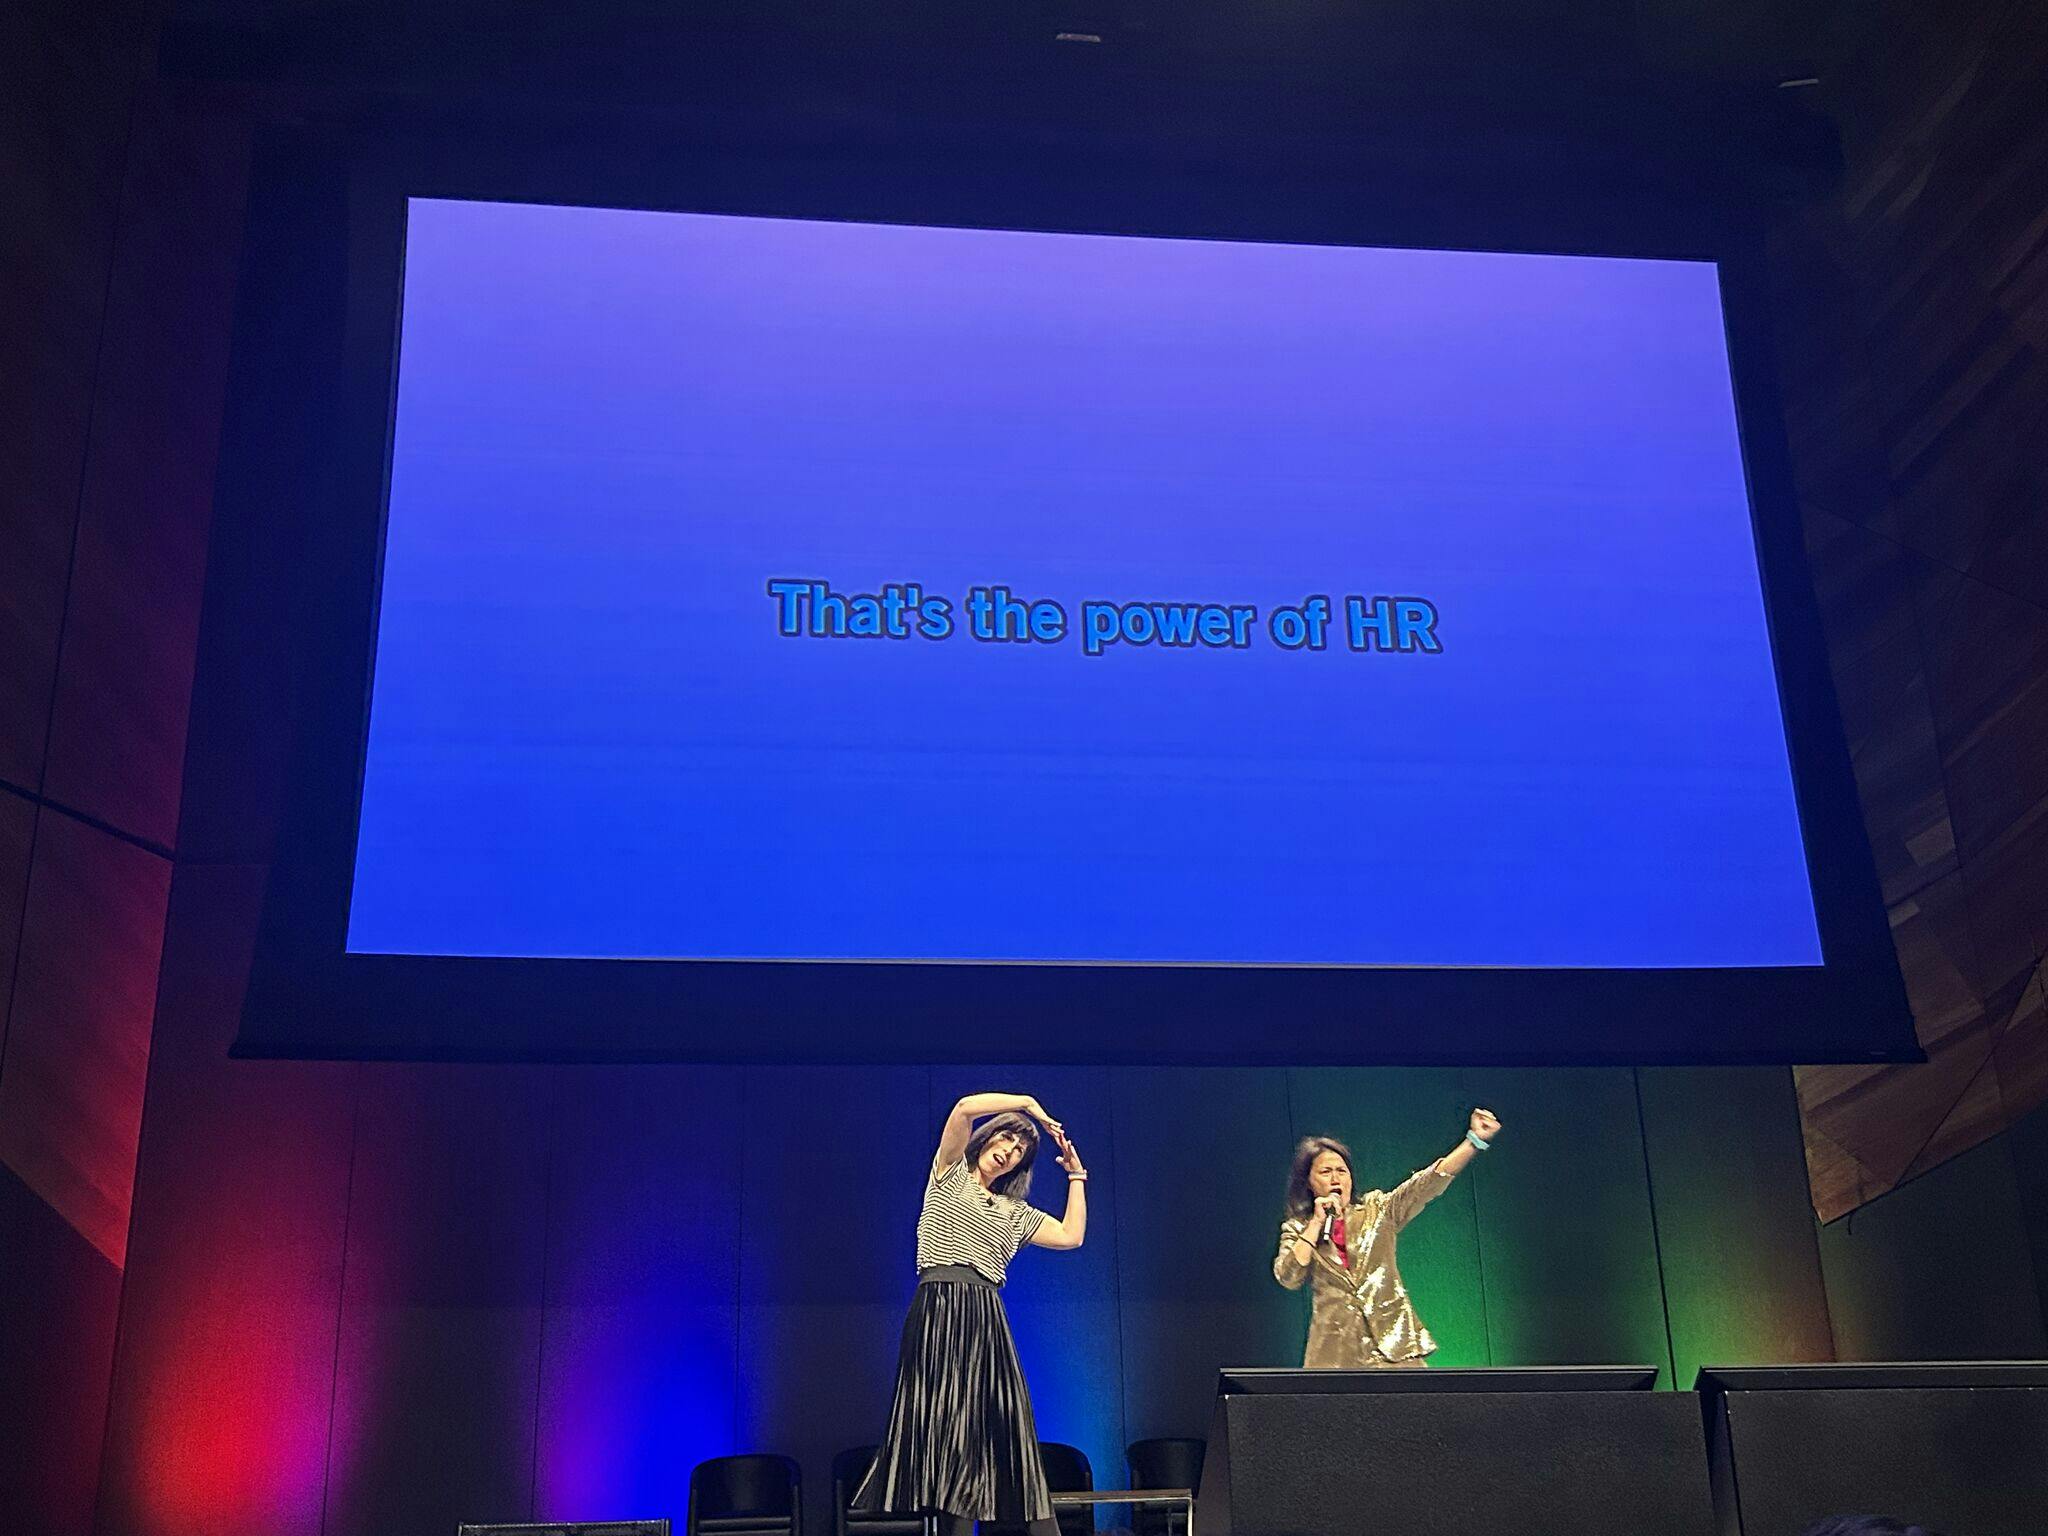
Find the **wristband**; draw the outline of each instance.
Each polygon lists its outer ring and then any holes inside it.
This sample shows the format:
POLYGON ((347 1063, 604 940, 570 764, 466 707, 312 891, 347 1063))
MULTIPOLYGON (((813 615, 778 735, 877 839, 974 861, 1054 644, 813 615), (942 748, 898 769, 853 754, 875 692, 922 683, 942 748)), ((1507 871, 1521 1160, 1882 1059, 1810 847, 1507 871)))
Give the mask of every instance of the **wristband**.
POLYGON ((1468 1130, 1465 1137, 1466 1141, 1481 1153, 1491 1150, 1488 1142, 1478 1136, 1475 1132, 1468 1130))
POLYGON ((1086 1169, 1079 1171, 1069 1171, 1066 1176, 1070 1182, 1075 1181, 1086 1181, 1088 1177, 1086 1169))

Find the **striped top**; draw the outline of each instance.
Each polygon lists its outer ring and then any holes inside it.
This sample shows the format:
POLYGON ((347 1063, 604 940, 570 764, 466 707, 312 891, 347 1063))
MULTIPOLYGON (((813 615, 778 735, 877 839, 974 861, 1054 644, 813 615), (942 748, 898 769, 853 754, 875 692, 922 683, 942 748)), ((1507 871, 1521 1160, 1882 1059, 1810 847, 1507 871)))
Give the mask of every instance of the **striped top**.
POLYGON ((917 1228, 917 1268, 921 1271, 939 1265, 968 1265, 998 1286, 1005 1280, 1007 1261, 1029 1240, 1047 1216, 1030 1205, 986 1192, 962 1160, 934 1172, 927 1184, 917 1228))

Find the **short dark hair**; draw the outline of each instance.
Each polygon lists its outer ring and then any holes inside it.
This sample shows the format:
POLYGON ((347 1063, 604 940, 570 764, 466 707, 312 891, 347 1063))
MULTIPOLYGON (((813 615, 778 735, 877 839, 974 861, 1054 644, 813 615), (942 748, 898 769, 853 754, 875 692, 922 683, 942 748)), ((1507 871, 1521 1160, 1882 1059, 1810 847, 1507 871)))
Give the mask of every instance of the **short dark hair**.
POLYGON ((1301 1139, 1295 1150, 1287 1187, 1286 1208, 1288 1216, 1297 1219, 1305 1219, 1313 1208, 1314 1200, 1309 1187, 1310 1171, 1315 1161, 1325 1152, 1334 1152, 1343 1159, 1347 1169, 1356 1178, 1354 1160, 1349 1147, 1335 1138, 1324 1136, 1311 1136, 1301 1139))
POLYGON ((988 1143, 997 1136, 1006 1133, 1015 1135, 1023 1145, 1018 1164, 993 1181, 990 1186, 991 1192, 1019 1201, 1026 1200, 1030 1189, 1032 1170, 1040 1140, 1037 1124, 1027 1115, 1013 1110, 993 1115, 972 1132, 964 1153, 964 1159, 971 1172, 978 1164, 979 1156, 988 1143))
POLYGON ((1802 1536, 1936 1536, 1935 1532, 1918 1525, 1906 1523, 1890 1517, 1872 1516, 1834 1516, 1822 1520, 1809 1527, 1802 1536))

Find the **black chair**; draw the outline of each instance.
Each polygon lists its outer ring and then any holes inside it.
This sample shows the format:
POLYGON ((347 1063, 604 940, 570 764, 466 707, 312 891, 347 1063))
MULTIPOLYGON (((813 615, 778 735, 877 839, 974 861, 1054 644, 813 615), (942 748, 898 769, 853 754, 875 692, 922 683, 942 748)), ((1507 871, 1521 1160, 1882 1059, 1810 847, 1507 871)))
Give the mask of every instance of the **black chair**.
MULTIPOLYGON (((1185 1488, 1193 1492, 1199 1489, 1206 1441, 1196 1438, 1155 1438, 1133 1442, 1127 1449, 1132 1489, 1185 1488)), ((1185 1536, 1188 1526, 1187 1510, 1156 1506, 1141 1506, 1134 1509, 1133 1529, 1136 1536, 1185 1536)))
POLYGON ((796 1461, 780 1455, 754 1454, 715 1458, 697 1464, 691 1472, 686 1529, 688 1536, 801 1536, 801 1473, 796 1461))
POLYGON ((834 1536, 925 1536, 926 1522, 922 1516, 892 1513, 870 1513, 850 1510, 849 1505, 874 1460, 878 1447, 869 1445, 841 1451, 834 1457, 831 1465, 834 1536))
MULTIPOLYGON (((1049 1490, 1053 1494, 1094 1491, 1092 1467, 1084 1452, 1068 1444, 1041 1441, 1039 1448, 1049 1490)), ((1094 1511, 1092 1505, 1061 1508, 1056 1506, 1055 1515, 1063 1536, 1092 1536, 1094 1529, 1094 1511)), ((986 1522, 980 1526, 981 1536, 1027 1536, 1022 1523, 986 1522)))

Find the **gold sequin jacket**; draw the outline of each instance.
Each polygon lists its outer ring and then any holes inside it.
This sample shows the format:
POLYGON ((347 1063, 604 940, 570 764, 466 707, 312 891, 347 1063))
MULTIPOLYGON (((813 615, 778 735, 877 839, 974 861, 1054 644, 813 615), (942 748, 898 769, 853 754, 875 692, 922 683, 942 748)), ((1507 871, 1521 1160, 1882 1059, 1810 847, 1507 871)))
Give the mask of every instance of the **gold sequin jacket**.
POLYGON ((1283 1221, 1273 1270, 1276 1281, 1293 1291, 1313 1277, 1311 1318, 1304 1360, 1304 1367, 1352 1369, 1418 1364, 1438 1346, 1417 1316, 1397 1269, 1396 1246, 1399 1230, 1452 1182, 1432 1163, 1389 1192, 1370 1190, 1359 1196, 1345 1214, 1349 1267, 1340 1263, 1328 1234, 1315 1246, 1310 1264, 1301 1264, 1293 1251, 1307 1224, 1299 1218, 1283 1221))

